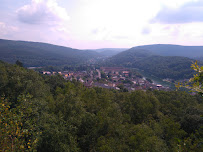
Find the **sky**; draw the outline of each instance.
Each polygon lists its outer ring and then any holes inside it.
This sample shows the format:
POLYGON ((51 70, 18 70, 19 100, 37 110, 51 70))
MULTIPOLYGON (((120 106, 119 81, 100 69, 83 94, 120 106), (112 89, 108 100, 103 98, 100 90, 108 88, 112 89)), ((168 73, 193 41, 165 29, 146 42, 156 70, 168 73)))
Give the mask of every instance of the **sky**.
POLYGON ((191 45, 203 45, 203 0, 0 0, 0 39, 18 40, 42 42, 65 46, 80 49, 114 48, 129 48, 140 45, 157 44, 168 44, 191 45))

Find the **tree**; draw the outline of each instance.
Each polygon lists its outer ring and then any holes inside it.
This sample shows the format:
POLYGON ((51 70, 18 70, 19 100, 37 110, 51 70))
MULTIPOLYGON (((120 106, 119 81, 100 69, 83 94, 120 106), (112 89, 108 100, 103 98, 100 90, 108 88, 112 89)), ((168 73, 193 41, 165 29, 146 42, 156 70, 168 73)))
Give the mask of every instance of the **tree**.
POLYGON ((151 83, 153 83, 153 82, 150 78, 146 78, 147 81, 151 83))
POLYGON ((102 70, 101 74, 101 78, 107 79, 106 78, 108 77, 106 75, 102 70))
POLYGON ((194 91, 196 91, 200 93, 201 94, 203 94, 203 85, 202 87, 203 79, 203 66, 200 67, 197 63, 197 60, 195 63, 190 66, 198 73, 195 75, 193 75, 195 76, 188 81, 192 84, 191 89, 194 91))
POLYGON ((203 95, 203 85, 202 87, 203 79, 203 66, 200 67, 197 63, 197 61, 191 65, 192 69, 197 72, 193 77, 189 79, 189 82, 184 84, 183 83, 179 83, 175 86, 178 88, 183 87, 190 89, 192 91, 197 92, 202 95, 203 95))
MULTIPOLYGON (((201 122, 203 115, 194 115, 188 114, 190 115, 185 115, 183 120, 182 125, 183 129, 186 126, 188 132, 193 132, 195 129, 195 133, 191 134, 187 139, 184 139, 184 141, 180 140, 178 145, 179 147, 179 151, 202 151, 203 149, 203 144, 202 146, 203 140, 202 142, 203 129, 202 125, 198 125, 203 123, 201 123, 201 122), (191 125, 191 122, 193 122, 194 125, 191 125), (188 123, 189 121, 189 125, 188 123)), ((203 95, 203 85, 202 87, 203 79, 203 66, 198 66, 197 61, 191 65, 192 69, 197 72, 196 73, 193 77, 189 79, 189 82, 184 84, 183 83, 179 83, 175 86, 178 87, 176 88, 183 87, 190 89, 190 90, 199 93, 202 97, 203 95)))
POLYGON ((38 133, 36 130, 36 118, 33 117, 33 110, 30 103, 29 98, 22 96, 23 97, 19 97, 19 105, 18 105, 14 108, 10 108, 10 102, 8 102, 4 97, 0 98, 0 147, 0 151, 12 151, 10 152, 19 151, 33 151, 35 150, 38 139, 38 133))
POLYGON ((16 61, 16 65, 17 65, 21 67, 23 67, 23 63, 18 60, 16 61))

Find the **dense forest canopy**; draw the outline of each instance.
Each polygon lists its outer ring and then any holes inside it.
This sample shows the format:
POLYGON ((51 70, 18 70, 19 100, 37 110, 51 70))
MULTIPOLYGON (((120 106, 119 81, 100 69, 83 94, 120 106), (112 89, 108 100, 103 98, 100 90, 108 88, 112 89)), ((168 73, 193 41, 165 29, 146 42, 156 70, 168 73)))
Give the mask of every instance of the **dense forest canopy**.
POLYGON ((42 75, 32 70, 28 70, 17 65, 12 65, 2 62, 0 62, 0 131, 0 151, 37 151, 41 152, 48 151, 52 152, 77 151, 149 151, 153 152, 162 151, 182 151, 199 152, 203 151, 202 139, 203 135, 203 127, 202 129, 203 120, 201 116, 203 115, 203 108, 202 97, 198 95, 192 96, 187 93, 178 91, 171 91, 167 92, 159 91, 141 91, 125 92, 100 88, 87 88, 75 80, 71 82, 63 79, 60 75, 50 76, 42 75))

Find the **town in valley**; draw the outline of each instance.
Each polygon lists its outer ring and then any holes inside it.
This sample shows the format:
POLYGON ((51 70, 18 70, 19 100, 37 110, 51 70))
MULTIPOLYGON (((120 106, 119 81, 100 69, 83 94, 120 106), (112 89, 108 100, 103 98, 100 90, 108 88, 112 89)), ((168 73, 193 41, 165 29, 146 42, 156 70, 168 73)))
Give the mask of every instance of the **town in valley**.
POLYGON ((147 78, 144 77, 134 70, 126 68, 120 67, 101 67, 99 68, 92 68, 91 70, 79 71, 72 71, 68 70, 68 71, 55 72, 47 71, 42 71, 42 74, 47 75, 55 75, 59 74, 59 75, 63 76, 63 78, 67 80, 72 81, 74 80, 79 81, 89 88, 94 87, 100 87, 110 89, 122 90, 126 91, 145 90, 151 89, 154 90, 162 90, 167 91, 171 89, 168 87, 163 86, 159 84, 154 83, 151 79, 147 78))

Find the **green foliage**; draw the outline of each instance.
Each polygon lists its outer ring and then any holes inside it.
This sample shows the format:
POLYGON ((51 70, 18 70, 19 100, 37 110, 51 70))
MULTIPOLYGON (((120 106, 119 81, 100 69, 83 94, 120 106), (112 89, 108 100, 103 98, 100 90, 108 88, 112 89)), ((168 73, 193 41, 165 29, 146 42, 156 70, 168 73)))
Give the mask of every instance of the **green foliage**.
POLYGON ((202 95, 203 93, 203 85, 202 87, 203 79, 203 66, 200 67, 197 63, 197 61, 195 62, 191 65, 192 69, 196 72, 193 76, 193 77, 189 79, 189 82, 182 83, 178 82, 176 85, 176 86, 179 90, 180 87, 184 87, 191 90, 192 92, 196 92, 202 95))
POLYGON ((0 81, 1 85, 2 84, 0 88, 0 94, 6 95, 5 96, 5 97, 10 99, 10 101, 15 102, 17 102, 17 99, 19 95, 24 94, 26 94, 25 95, 29 93, 32 97, 33 98, 44 98, 47 94, 49 90, 49 87, 42 81, 44 81, 42 77, 37 73, 31 70, 27 70, 21 67, 15 65, 13 66, 5 63, 0 65, 0 69, 1 73, 0 78, 2 78, 0 81))
POLYGON ((107 151, 134 151, 138 152, 143 151, 150 151, 154 152, 159 151, 202 151, 202 118, 203 110, 202 99, 198 96, 192 96, 184 92, 168 91, 169 92, 157 91, 138 91, 130 92, 102 89, 104 88, 87 88, 77 81, 70 82, 63 79, 60 75, 52 76, 47 76, 41 75, 31 70, 27 70, 21 67, 15 65, 11 65, 1 62, 0 65, 0 96, 2 97, 0 101, 0 137, 1 151, 48 151, 52 152, 77 151, 85 151, 83 152, 96 151, 100 152, 107 151))
POLYGON ((191 89, 202 94, 203 94, 203 85, 202 87, 203 79, 203 66, 200 67, 197 63, 197 61, 191 66, 193 69, 194 70, 198 73, 195 75, 193 75, 195 76, 188 81, 191 83, 192 87, 190 87, 191 89))
POLYGON ((101 74, 101 78, 106 79, 108 77, 106 75, 102 70, 101 74))
POLYGON ((21 67, 23 67, 23 63, 18 60, 16 61, 16 65, 17 65, 21 67))
POLYGON ((0 151, 36 151, 36 147, 37 145, 39 132, 37 132, 36 127, 36 123, 37 121, 33 111, 32 106, 29 102, 29 97, 20 97, 18 101, 19 102, 16 106, 15 108, 11 108, 9 103, 6 99, 2 98, 0 100, 0 144, 1 146, 0 151))

